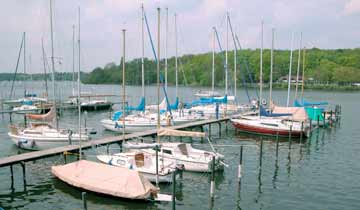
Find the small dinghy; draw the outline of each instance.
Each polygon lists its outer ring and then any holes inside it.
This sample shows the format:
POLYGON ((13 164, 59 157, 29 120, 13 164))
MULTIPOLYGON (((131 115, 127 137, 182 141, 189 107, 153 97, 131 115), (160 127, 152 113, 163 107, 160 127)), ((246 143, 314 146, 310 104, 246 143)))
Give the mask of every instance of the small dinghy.
POLYGON ((85 160, 82 160, 64 165, 52 166, 51 170, 52 174, 64 182, 72 186, 97 193, 121 198, 141 200, 167 201, 171 201, 171 195, 160 194, 158 189, 153 185, 137 171, 108 165, 85 160))

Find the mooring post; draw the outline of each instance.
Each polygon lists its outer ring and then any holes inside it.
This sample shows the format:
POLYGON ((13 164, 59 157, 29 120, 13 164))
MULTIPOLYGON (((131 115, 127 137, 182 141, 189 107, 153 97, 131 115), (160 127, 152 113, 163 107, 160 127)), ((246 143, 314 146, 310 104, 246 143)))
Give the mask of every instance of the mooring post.
POLYGON ((13 165, 10 165, 11 179, 11 189, 14 189, 14 180, 13 169, 13 165))
POLYGON ((212 157, 212 162, 211 175, 211 179, 210 192, 210 196, 212 200, 214 197, 214 190, 215 186, 214 182, 215 178, 215 156, 212 157))
POLYGON ((216 103, 215 111, 216 117, 216 119, 219 119, 219 103, 216 103))
MULTIPOLYGON (((304 129, 304 123, 302 120, 301 124, 301 128, 300 139, 300 146, 302 144, 303 135, 304 129)), ((301 148, 302 147, 300 147, 300 148, 301 148)))
MULTIPOLYGON (((200 126, 201 133, 202 132, 204 132, 204 130, 203 126, 200 126)), ((201 143, 203 143, 204 139, 205 138, 201 137, 201 143)))
POLYGON ((326 112, 323 112, 323 127, 326 128, 327 127, 326 124, 326 112))
POLYGON ((309 134, 309 138, 312 134, 312 119, 310 119, 310 122, 309 127, 310 129, 309 134))
POLYGON ((228 121, 225 121, 225 129, 227 135, 228 132, 228 121))
POLYGON ((20 162, 20 164, 22 168, 23 176, 23 180, 24 188, 26 188, 26 176, 25 163, 24 162, 20 162))
POLYGON ((222 123, 218 122, 219 128, 219 137, 221 137, 221 124, 222 123))
POLYGON ((9 113, 9 119, 11 125, 12 123, 12 112, 9 113))
POLYGON ((121 141, 118 143, 120 148, 120 153, 122 153, 123 149, 123 141, 121 141))
POLYGON ((293 125, 290 125, 289 138, 289 149, 291 149, 292 139, 292 129, 293 125))
POLYGON ((259 163, 261 169, 262 163, 263 149, 263 140, 261 137, 260 146, 260 154, 259 163))
POLYGON ((67 152, 63 152, 64 164, 68 163, 67 162, 67 152))
POLYGON ((174 173, 173 171, 172 180, 172 209, 175 210, 176 205, 175 201, 176 202, 175 198, 176 192, 176 179, 177 169, 176 167, 174 173))
POLYGON ((87 205, 86 196, 86 192, 82 192, 83 209, 86 210, 87 210, 87 205))
POLYGON ((320 115, 317 115, 317 127, 319 128, 320 115))
POLYGON ((240 158, 239 162, 238 171, 238 181, 240 184, 241 180, 241 176, 242 164, 243 148, 243 145, 241 145, 240 148, 240 155, 239 159, 240 158))
POLYGON ((276 136, 276 160, 278 157, 279 143, 279 131, 277 131, 276 136))
POLYGON ((333 110, 330 110, 330 118, 329 123, 330 121, 330 126, 332 126, 333 122, 333 110))
POLYGON ((209 123, 208 126, 209 132, 208 130, 208 135, 211 136, 211 123, 209 123))

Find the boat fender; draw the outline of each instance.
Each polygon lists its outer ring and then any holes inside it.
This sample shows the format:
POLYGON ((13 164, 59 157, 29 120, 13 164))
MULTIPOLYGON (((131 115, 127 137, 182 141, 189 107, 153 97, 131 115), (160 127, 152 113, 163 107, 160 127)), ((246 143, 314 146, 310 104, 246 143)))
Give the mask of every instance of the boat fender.
POLYGON ((262 99, 261 103, 262 105, 266 105, 267 103, 266 99, 262 99))

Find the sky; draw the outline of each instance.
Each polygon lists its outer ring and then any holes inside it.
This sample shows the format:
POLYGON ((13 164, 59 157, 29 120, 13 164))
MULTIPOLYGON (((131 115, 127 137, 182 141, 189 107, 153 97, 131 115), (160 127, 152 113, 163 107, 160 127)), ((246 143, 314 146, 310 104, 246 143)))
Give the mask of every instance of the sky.
MULTIPOLYGON (((154 42, 157 41, 157 8, 161 8, 161 45, 160 49, 162 59, 167 51, 168 58, 175 55, 175 37, 174 14, 177 14, 178 55, 202 53, 212 51, 212 27, 216 27, 220 36, 222 47, 226 47, 226 12, 228 12, 235 32, 238 36, 243 48, 261 48, 261 22, 264 21, 264 48, 271 48, 271 30, 275 27, 275 49, 291 49, 292 34, 294 34, 293 49, 299 48, 300 42, 300 31, 303 35, 303 46, 331 49, 360 47, 360 0, 246 0, 150 0, 146 1, 134 0, 53 0, 54 49, 56 60, 55 71, 72 72, 73 26, 75 24, 75 37, 76 47, 75 66, 78 66, 78 8, 80 8, 80 62, 81 70, 89 72, 97 67, 102 67, 111 62, 119 63, 122 55, 122 29, 126 29, 126 60, 141 57, 141 6, 143 2, 154 42), (168 8, 168 44, 166 49, 165 44, 166 8, 168 8)), ((14 72, 21 42, 23 32, 26 32, 26 61, 27 71, 31 73, 43 73, 42 45, 40 39, 44 39, 44 48, 48 59, 51 55, 49 0, 1 0, 2 5, 0 9, 0 72, 14 72)), ((153 59, 149 38, 146 32, 145 37, 145 56, 153 59)), ((234 48, 232 40, 229 35, 229 50, 234 48)), ((23 71, 23 56, 19 65, 19 71, 23 71)))

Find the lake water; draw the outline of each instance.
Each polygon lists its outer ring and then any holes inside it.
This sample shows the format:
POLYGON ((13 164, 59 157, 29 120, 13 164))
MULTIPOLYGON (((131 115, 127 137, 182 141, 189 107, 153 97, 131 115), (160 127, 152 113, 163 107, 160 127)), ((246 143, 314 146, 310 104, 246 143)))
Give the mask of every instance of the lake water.
MULTIPOLYGON (((331 128, 316 130, 311 137, 304 142, 293 142, 290 149, 287 141, 281 141, 277 159, 275 139, 263 137, 264 143, 262 168, 259 167, 259 147, 261 137, 236 134, 230 123, 226 132, 224 124, 220 137, 216 123, 212 127, 212 137, 219 152, 225 155, 226 163, 230 165, 222 172, 216 174, 215 187, 215 197, 212 204, 209 199, 210 183, 210 175, 203 173, 192 173, 184 172, 182 180, 178 180, 176 188, 177 209, 251 209, 272 209, 277 210, 300 209, 308 210, 339 209, 356 210, 360 209, 360 129, 359 118, 360 92, 346 92, 306 91, 305 95, 308 100, 324 101, 342 105, 342 115, 340 123, 331 128), (241 188, 237 182, 237 168, 239 160, 239 145, 244 145, 242 179, 241 188)), ((11 183, 9 167, 0 168, 0 207, 7 209, 82 209, 81 191, 69 186, 54 178, 50 172, 50 167, 55 164, 60 164, 64 159, 60 156, 54 157, 26 163, 26 189, 23 185, 21 167, 14 166, 15 177, 14 190, 10 189, 11 183)), ((171 203, 145 203, 105 197, 94 194, 88 193, 88 209, 171 209, 171 203)), ((26 152, 18 149, 7 136, 9 115, 4 115, 0 123, 0 157, 26 152)), ((99 122, 102 118, 109 118, 109 112, 88 112, 87 125, 96 129, 98 133, 94 138, 115 135, 108 131, 104 131, 99 122)), ((120 85, 82 85, 83 90, 88 92, 120 95, 120 85)), ((65 111, 61 117, 60 122, 61 127, 76 127, 75 111, 65 111)), ((134 105, 138 103, 141 92, 141 87, 127 87, 128 99, 130 103, 134 105)), ((64 98, 71 93, 71 83, 65 82, 57 84, 57 92, 64 98)), ((199 89, 180 87, 180 97, 187 101, 194 99, 193 94, 199 89)), ((105 154, 105 148, 99 148, 86 150, 86 159, 95 160, 96 154, 105 154)), ((280 104, 285 104, 286 91, 274 91, 274 100, 280 104)), ((3 81, 0 85, 1 96, 8 96, 11 84, 3 81)), ((150 101, 155 102, 156 87, 147 87, 146 92, 150 101)), ((40 83, 28 83, 27 87, 37 93, 45 87, 40 83)), ((209 145, 198 140, 193 140, 194 147, 211 150, 209 145)), ((246 102, 246 95, 244 90, 238 90, 239 101, 246 102)), ((162 193, 171 193, 171 185, 160 185, 162 193)), ((18 96, 23 92, 23 84, 17 82, 15 90, 18 96)), ((14 122, 22 122, 22 117, 13 115, 14 122)), ((175 88, 169 86, 169 95, 173 96, 175 88)), ((109 151, 118 152, 118 147, 112 146, 109 151)), ((111 100, 118 101, 119 99, 115 97, 111 100)))

